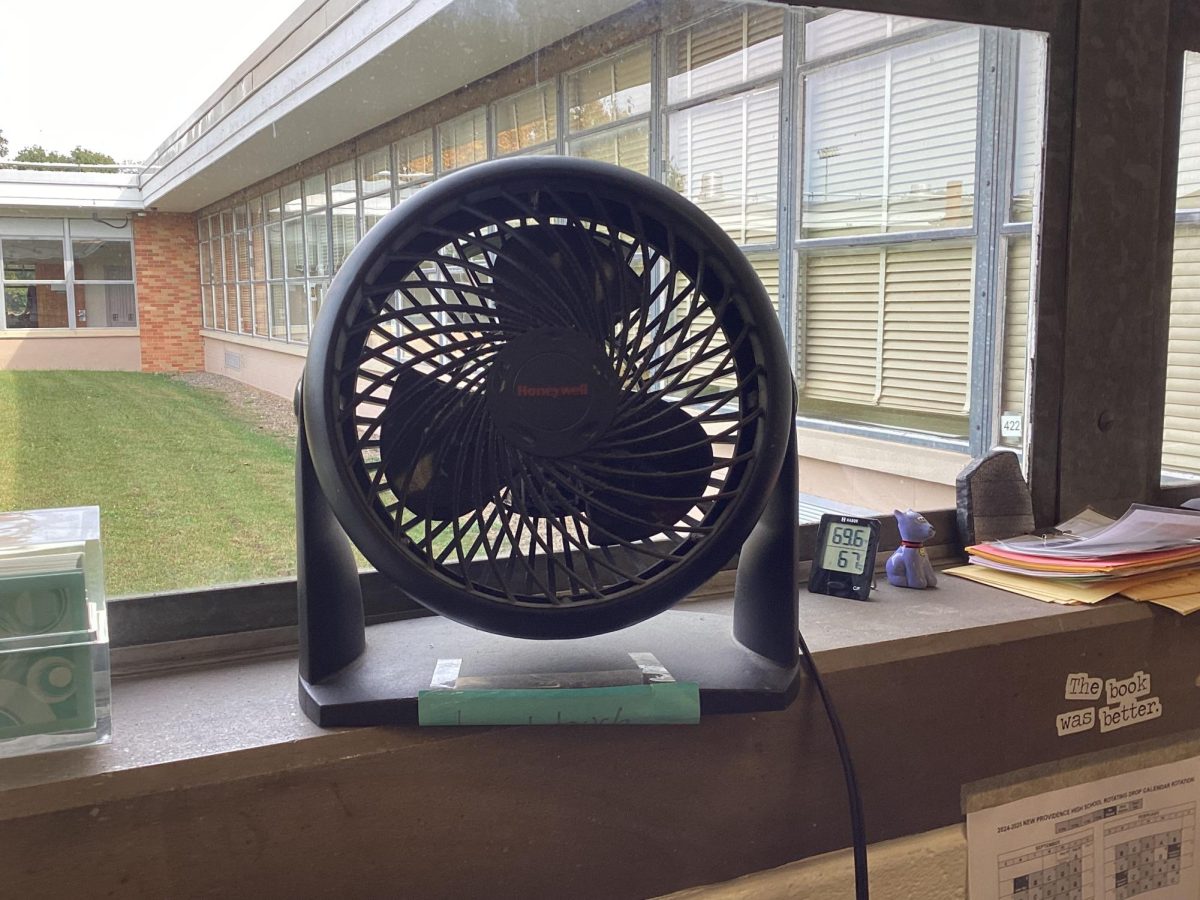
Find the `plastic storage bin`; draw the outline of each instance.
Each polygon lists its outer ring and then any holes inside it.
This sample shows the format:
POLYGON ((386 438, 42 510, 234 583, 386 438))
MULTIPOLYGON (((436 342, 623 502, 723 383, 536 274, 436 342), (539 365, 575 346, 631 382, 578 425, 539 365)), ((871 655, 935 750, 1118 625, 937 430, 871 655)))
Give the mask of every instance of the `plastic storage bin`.
POLYGON ((106 742, 111 736, 109 659, 98 507, 73 508, 0 513, 0 757, 106 742))

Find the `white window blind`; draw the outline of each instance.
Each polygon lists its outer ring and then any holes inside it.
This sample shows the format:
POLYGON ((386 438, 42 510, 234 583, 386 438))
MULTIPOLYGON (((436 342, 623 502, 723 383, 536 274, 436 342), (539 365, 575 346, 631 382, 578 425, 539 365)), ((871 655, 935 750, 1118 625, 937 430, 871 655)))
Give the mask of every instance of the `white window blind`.
POLYGON ((1023 414, 1025 409, 1025 395, 1028 347, 1031 286, 1031 238, 1024 236, 1014 236, 1005 241, 1006 252, 1004 306, 1004 328, 1001 391, 1001 414, 1023 414))
POLYGON ((650 105, 650 84, 651 64, 649 46, 642 44, 619 56, 596 64, 569 75, 567 81, 568 125, 570 131, 581 131, 649 112, 650 105))
MULTIPOLYGON (((1162 461, 1162 468, 1168 472, 1200 474, 1200 225, 1190 222, 1177 221, 1174 239, 1162 461)), ((1200 54, 1184 53, 1184 67, 1176 212, 1185 214, 1200 209, 1200 54)))
POLYGON ((554 140, 557 132, 557 90, 554 82, 547 82, 494 104, 496 152, 500 154, 513 153, 554 140))
POLYGON ((803 227, 805 237, 970 226, 972 212, 978 100, 979 30, 968 29, 815 71, 806 78, 803 227))
POLYGON ((668 102, 674 103, 732 86, 778 71, 782 63, 782 35, 785 12, 782 8, 749 6, 708 18, 702 22, 672 34, 668 39, 668 102))
MULTIPOLYGON (((479 109, 438 126, 438 134, 442 170, 447 171, 487 159, 486 130, 486 115, 484 109, 479 109)), ((404 167, 398 163, 402 172, 404 167)))
POLYGON ((774 86, 671 113, 668 120, 668 159, 666 181, 703 209, 738 243, 763 243, 775 241, 778 189, 779 89, 774 86))
POLYGON ((649 124, 642 121, 630 125, 604 131, 571 141, 569 147, 569 155, 593 159, 628 168, 643 174, 649 174, 649 124))
POLYGON ((969 376, 969 341, 973 254, 971 244, 928 242, 919 244, 857 250, 811 252, 800 256, 800 273, 804 307, 804 348, 800 365, 805 396, 830 401, 961 416, 966 411, 969 376))

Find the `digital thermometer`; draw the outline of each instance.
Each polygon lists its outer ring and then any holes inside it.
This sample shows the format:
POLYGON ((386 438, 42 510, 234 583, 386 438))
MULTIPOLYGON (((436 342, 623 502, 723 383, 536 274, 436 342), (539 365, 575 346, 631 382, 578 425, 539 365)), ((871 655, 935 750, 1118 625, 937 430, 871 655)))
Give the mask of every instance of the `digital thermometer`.
POLYGON ((878 520, 835 514, 826 514, 821 517, 808 586, 810 592, 861 600, 868 599, 873 580, 880 525, 878 520))

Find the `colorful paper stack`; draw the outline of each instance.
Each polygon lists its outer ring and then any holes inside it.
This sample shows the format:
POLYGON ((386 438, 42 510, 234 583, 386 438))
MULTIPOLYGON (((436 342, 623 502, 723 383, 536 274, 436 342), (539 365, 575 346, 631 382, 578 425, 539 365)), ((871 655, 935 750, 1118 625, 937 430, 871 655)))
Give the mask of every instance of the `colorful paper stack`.
POLYGON ((1092 603, 1117 595, 1162 605, 1185 615, 1200 609, 1200 511, 1157 507, 1135 504, 1116 522, 1090 510, 1061 525, 1049 536, 1030 535, 967 547, 970 565, 948 569, 948 573, 1041 600, 1063 604, 1092 603))

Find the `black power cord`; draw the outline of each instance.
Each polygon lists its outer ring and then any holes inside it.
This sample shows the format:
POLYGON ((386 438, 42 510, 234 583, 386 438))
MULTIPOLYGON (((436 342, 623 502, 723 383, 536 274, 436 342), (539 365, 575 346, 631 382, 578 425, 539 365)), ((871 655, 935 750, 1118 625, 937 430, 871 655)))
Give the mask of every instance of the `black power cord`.
POLYGON ((865 828, 861 800, 845 734, 830 697, 802 634, 798 634, 799 645, 808 669, 822 701, 833 732, 843 770, 849 801, 849 808, 852 831, 856 900, 869 900, 869 886, 865 828))

